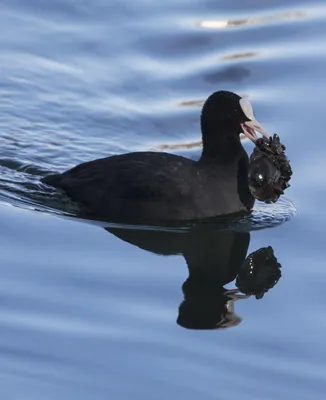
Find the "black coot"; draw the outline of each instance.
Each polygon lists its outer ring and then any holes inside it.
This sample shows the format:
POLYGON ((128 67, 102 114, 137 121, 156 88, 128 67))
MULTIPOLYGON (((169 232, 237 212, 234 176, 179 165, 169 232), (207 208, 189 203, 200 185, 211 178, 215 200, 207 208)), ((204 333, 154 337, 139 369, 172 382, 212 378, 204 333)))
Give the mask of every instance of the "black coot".
POLYGON ((249 189, 248 180, 248 156, 242 145, 239 135, 242 131, 253 143, 257 138, 255 130, 269 137, 254 117, 250 103, 236 94, 228 91, 219 91, 212 94, 206 101, 202 109, 201 122, 203 149, 200 159, 196 161, 180 156, 161 152, 135 152, 99 159, 81 164, 64 173, 45 177, 42 181, 49 185, 63 189, 73 200, 78 202, 89 215, 114 221, 134 223, 171 222, 194 220, 251 210, 255 200, 249 189))

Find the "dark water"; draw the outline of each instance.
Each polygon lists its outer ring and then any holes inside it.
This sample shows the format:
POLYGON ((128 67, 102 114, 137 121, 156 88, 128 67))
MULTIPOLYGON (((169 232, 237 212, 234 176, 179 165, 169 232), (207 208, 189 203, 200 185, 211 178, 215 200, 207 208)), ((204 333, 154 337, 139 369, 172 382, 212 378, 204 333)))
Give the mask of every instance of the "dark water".
MULTIPOLYGON (((187 2, 53 0, 3 0, 0 14, 0 174, 0 274, 0 400, 109 399, 264 399, 324 399, 326 390, 326 326, 325 213, 326 179, 325 171, 326 5, 324 1, 226 1, 206 0, 187 2), (216 89, 228 89, 250 97, 258 118, 269 131, 279 133, 286 147, 295 174, 285 196, 299 208, 296 217, 290 201, 283 201, 273 207, 257 205, 256 213, 277 220, 276 227, 246 233, 220 232, 155 236, 128 230, 112 230, 47 213, 65 202, 54 196, 48 205, 38 180, 47 171, 60 171, 83 161, 118 152, 163 148, 195 158, 199 155, 199 114, 202 101, 216 89), (186 258, 192 273, 225 282, 235 279, 234 262, 228 270, 214 268, 221 260, 251 252, 270 245, 282 266, 282 278, 260 301, 252 297, 235 302, 234 326, 227 329, 203 330, 187 329, 216 314, 219 287, 213 293, 183 285, 188 301, 179 307, 184 298, 182 286, 188 277, 186 258)), ((234 288, 234 281, 225 287, 234 288)))

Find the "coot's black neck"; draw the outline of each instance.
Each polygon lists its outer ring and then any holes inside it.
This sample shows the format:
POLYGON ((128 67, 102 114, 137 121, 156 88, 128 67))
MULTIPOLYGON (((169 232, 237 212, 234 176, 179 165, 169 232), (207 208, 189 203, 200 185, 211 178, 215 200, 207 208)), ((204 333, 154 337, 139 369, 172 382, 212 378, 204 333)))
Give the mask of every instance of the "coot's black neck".
POLYGON ((229 121, 223 124, 218 124, 214 120, 206 118, 201 121, 203 148, 201 157, 197 163, 208 171, 210 176, 215 175, 217 178, 223 176, 231 182, 236 182, 237 193, 242 204, 250 211, 254 203, 254 198, 250 192, 248 180, 248 165, 249 161, 247 153, 243 147, 239 136, 240 132, 240 125, 229 121))
POLYGON ((245 152, 240 140, 239 133, 240 135, 240 128, 239 124, 231 121, 224 122, 218 121, 212 116, 203 118, 202 115, 201 122, 202 137, 203 147, 201 161, 213 162, 217 164, 231 164, 237 161, 245 152))

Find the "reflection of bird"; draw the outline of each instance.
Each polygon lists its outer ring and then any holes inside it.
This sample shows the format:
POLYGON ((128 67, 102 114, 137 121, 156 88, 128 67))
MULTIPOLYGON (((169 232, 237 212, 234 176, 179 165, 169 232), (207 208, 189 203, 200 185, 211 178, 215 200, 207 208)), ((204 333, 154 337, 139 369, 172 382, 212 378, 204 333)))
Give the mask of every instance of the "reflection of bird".
MULTIPOLYGON (((234 312, 234 301, 243 297, 237 294, 238 290, 226 290, 224 286, 235 279, 240 271, 241 275, 239 283, 245 292, 247 284, 250 288, 250 294, 254 294, 254 290, 260 293, 264 292, 264 281, 267 280, 272 270, 270 261, 267 270, 263 275, 265 260, 260 256, 258 264, 251 258, 244 264, 250 240, 250 234, 246 232, 237 232, 229 230, 209 230, 196 227, 191 230, 183 233, 178 232, 113 228, 106 228, 106 230, 122 240, 139 247, 144 250, 163 255, 181 254, 185 258, 189 272, 189 276, 182 287, 184 299, 180 305, 177 323, 181 326, 191 329, 215 329, 229 327, 237 325, 242 321, 234 312), (257 274, 259 281, 255 284, 257 274)), ((268 290, 274 285, 269 284, 268 290)))
POLYGON ((250 103, 236 94, 224 90, 212 94, 205 103, 202 110, 201 122, 203 149, 201 157, 197 162, 181 156, 160 152, 141 152, 118 155, 81 164, 65 173, 44 177, 43 182, 63 189, 76 201, 80 203, 91 215, 113 221, 147 223, 165 221, 171 222, 205 218, 251 210, 254 200, 249 189, 247 176, 248 158, 239 138, 241 131, 254 142, 257 138, 255 130, 267 135, 261 126, 254 117, 250 103))

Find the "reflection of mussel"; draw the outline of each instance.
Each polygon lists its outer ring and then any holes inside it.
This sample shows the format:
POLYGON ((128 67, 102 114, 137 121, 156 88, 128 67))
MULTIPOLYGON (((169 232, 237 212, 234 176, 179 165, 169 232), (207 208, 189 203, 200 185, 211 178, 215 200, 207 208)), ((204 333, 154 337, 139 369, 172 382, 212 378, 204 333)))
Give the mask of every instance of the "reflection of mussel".
MULTIPOLYGON (((245 259, 251 237, 248 232, 239 232, 228 230, 209 230, 197 227, 185 232, 144 230, 136 229, 106 228, 106 230, 123 240, 153 253, 164 255, 173 255, 180 254, 185 258, 189 272, 189 276, 182 287, 184 299, 180 305, 177 322, 180 326, 190 329, 217 329, 239 325, 241 318, 235 314, 234 307, 235 300, 249 297, 239 294, 239 290, 228 290, 223 287, 237 278, 240 290, 247 294, 255 294, 259 295, 266 292, 266 282, 269 282, 268 289, 272 287, 272 282, 276 283, 275 274, 268 281, 268 275, 272 269, 272 256, 267 264, 263 251, 254 252, 245 259), (252 275, 252 269, 254 269, 254 274, 251 280, 247 277, 252 275)), ((274 256, 274 263, 279 268, 277 261, 274 256)))
POLYGON ((267 246, 269 247, 262 248, 252 253, 246 258, 239 271, 236 281, 236 285, 243 294, 254 295, 258 299, 262 298, 267 291, 275 286, 281 276, 281 266, 274 255, 273 247, 267 246))

